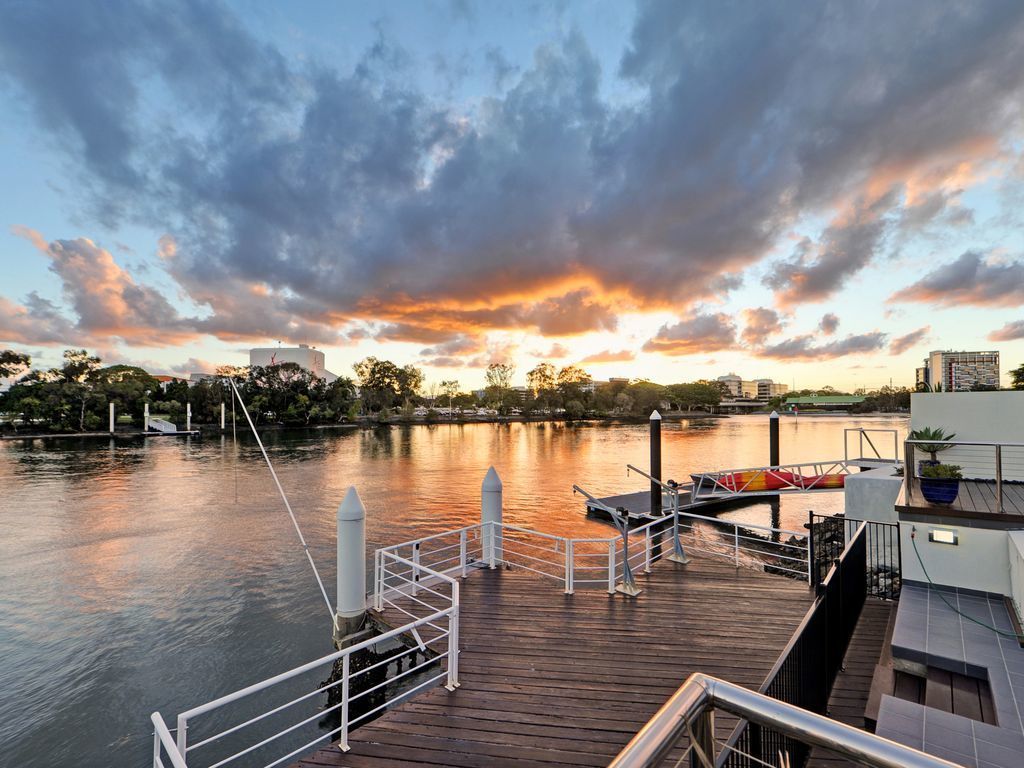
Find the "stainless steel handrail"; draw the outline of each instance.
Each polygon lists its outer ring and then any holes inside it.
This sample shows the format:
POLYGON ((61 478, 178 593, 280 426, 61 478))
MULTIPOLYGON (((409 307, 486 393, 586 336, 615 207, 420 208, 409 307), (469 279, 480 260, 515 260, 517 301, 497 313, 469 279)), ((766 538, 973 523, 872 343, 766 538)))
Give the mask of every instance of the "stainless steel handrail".
MULTIPOLYGON (((610 764, 608 768, 654 768, 676 747, 679 741, 701 718, 713 709, 724 710, 750 722, 772 729, 811 745, 829 749, 869 768, 960 768, 956 764, 711 676, 697 673, 691 676, 644 726, 610 764)), ((707 753, 713 753, 712 734, 705 729, 695 728, 695 732, 709 737, 701 747, 707 753)))
POLYGON ((918 440, 906 439, 904 443, 904 474, 905 500, 908 505, 912 503, 914 495, 913 484, 917 479, 915 471, 915 446, 930 445, 941 445, 955 448, 960 446, 994 448, 994 474, 996 507, 997 513, 1005 513, 1004 501, 1003 454, 1002 448, 1024 448, 1024 443, 995 441, 968 441, 952 439, 918 440))
POLYGON ((999 446, 1006 447, 1024 447, 1024 443, 1019 442, 997 441, 968 441, 953 439, 914 440, 908 439, 903 442, 914 445, 933 444, 947 444, 953 446, 963 445, 964 446, 974 446, 995 447, 999 446))

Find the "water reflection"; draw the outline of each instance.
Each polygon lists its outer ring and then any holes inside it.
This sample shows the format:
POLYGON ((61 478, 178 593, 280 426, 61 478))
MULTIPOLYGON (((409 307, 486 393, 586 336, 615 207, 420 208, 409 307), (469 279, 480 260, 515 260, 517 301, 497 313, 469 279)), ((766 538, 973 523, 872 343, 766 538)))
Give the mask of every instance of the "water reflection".
MULTIPOLYGON (((327 615, 256 444, 240 432, 237 446, 227 437, 0 442, 0 737, 6 763, 22 766, 142 764, 150 749, 147 714, 156 708, 171 714, 330 651, 327 615)), ((368 542, 375 547, 478 520, 480 483, 492 463, 504 480, 506 520, 561 535, 608 535, 609 527, 584 516, 582 500, 571 493, 574 482, 599 495, 645 489, 644 479, 626 476, 625 464, 648 465, 647 425, 443 425, 364 430, 271 431, 263 437, 331 593, 333 584, 335 511, 348 485, 357 485, 368 511, 368 542)), ((761 416, 664 424, 663 474, 683 483, 691 472, 767 462, 767 420, 761 416)), ((781 422, 783 462, 841 458, 844 426, 905 427, 904 419, 802 418, 781 422)), ((842 495, 822 493, 722 512, 729 520, 801 530, 809 508, 824 512, 842 509, 842 495)))

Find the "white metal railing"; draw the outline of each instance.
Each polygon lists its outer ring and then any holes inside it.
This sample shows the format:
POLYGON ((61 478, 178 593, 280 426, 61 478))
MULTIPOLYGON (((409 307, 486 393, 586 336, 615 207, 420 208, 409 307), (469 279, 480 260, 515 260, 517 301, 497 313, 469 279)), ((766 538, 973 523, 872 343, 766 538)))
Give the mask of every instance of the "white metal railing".
POLYGON ((649 573, 653 564, 675 552, 673 529, 678 533, 680 548, 726 559, 738 566, 765 569, 802 579, 810 579, 809 542, 808 533, 681 512, 672 524, 674 516, 669 514, 628 530, 628 541, 622 535, 567 538, 510 524, 493 522, 479 523, 376 550, 374 565, 374 587, 369 606, 379 611, 392 607, 401 599, 422 599, 420 593, 430 585, 412 576, 413 565, 429 564, 434 573, 444 568, 447 575, 467 576, 474 568, 504 566, 527 571, 561 584, 564 592, 571 595, 577 587, 606 589, 611 595, 627 578, 627 570, 649 573), (397 550, 405 553, 404 566, 397 569, 386 566, 397 550))
POLYGON ((920 487, 920 466, 922 461, 929 461, 933 452, 938 462, 959 466, 962 478, 975 484, 967 494, 961 491, 958 498, 958 506, 976 511, 1024 515, 1024 442, 988 442, 955 440, 904 440, 905 501, 909 504, 925 504, 920 487), (928 448, 943 446, 940 451, 929 451, 928 448))
POLYGON ((458 686, 459 586, 457 580, 388 551, 380 555, 382 580, 403 596, 402 600, 386 598, 388 604, 410 617, 409 623, 184 712, 177 717, 176 738, 172 741, 160 715, 154 712, 154 768, 162 767, 161 750, 169 755, 173 768, 219 768, 248 756, 269 768, 288 762, 322 742, 337 739, 342 750, 347 750, 349 730, 393 704, 442 681, 450 690, 458 686), (239 746, 240 735, 253 724, 274 722, 274 735, 255 737, 239 746), (195 740, 188 738, 196 720, 214 715, 218 726, 195 740), (265 692, 283 692, 284 702, 268 705, 254 700, 265 692), (307 739, 326 715, 337 718, 333 727, 307 739), (372 651, 369 664, 353 670, 352 657, 366 651, 372 651), (318 681, 333 675, 333 681, 320 685, 303 677, 315 672, 318 681), (418 647, 412 649, 401 641, 402 636, 413 636, 418 647), (245 714, 232 718, 227 709, 236 704, 245 714), (329 693, 334 700, 325 707, 318 705, 322 696, 329 693), (303 703, 312 713, 295 713, 294 708, 303 703), (415 683, 409 689, 394 685, 397 680, 415 683), (425 660, 416 662, 415 651, 421 652, 425 660), (234 734, 229 748, 223 739, 234 734))
POLYGON ((844 459, 835 460, 731 469, 692 475, 694 500, 740 496, 775 495, 792 491, 813 492, 843 490, 846 475, 856 473, 860 469, 855 463, 844 459))
POLYGON ((748 523, 738 522, 684 512, 680 512, 680 531, 684 538, 686 549, 734 560, 737 566, 763 567, 782 572, 798 578, 810 580, 809 539, 808 533, 748 523))
POLYGON ((854 427, 844 429, 844 457, 847 461, 856 460, 864 460, 896 463, 900 462, 899 430, 895 429, 871 428, 854 427), (850 456, 850 434, 856 434, 858 447, 856 456, 850 456), (890 438, 892 442, 892 452, 891 457, 887 449, 890 438), (877 442, 873 437, 877 438, 877 442))
POLYGON ((153 430, 165 433, 173 433, 178 431, 176 425, 166 420, 154 417, 150 417, 148 422, 150 430, 153 430))

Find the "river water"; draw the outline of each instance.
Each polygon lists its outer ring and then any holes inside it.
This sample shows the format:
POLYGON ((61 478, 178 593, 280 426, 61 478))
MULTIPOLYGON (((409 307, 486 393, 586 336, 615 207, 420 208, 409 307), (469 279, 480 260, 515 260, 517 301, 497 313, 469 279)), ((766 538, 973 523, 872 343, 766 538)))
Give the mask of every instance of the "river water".
MULTIPOLYGON (((152 744, 149 713, 159 709, 169 721, 178 712, 332 651, 329 616, 255 442, 240 436, 237 445, 228 437, 0 442, 0 764, 15 766, 124 766, 149 764, 152 744)), ((494 464, 505 484, 505 521, 559 534, 608 535, 608 525, 584 518, 582 500, 570 490, 575 483, 598 495, 645 489, 643 478, 626 476, 625 464, 648 465, 647 425, 476 424, 403 427, 377 430, 270 432, 263 437, 331 595, 334 591, 335 510, 349 484, 357 486, 366 507, 368 545, 390 544, 479 520, 479 487, 487 467, 494 464)), ((683 482, 692 471, 764 465, 768 458, 768 421, 763 415, 665 423, 663 430, 664 475, 683 482)), ((907 429, 905 417, 805 417, 781 419, 782 462, 842 458, 845 427, 907 429)), ((842 510, 842 493, 822 493, 781 499, 782 527, 800 530, 809 509, 828 513, 842 510)), ((770 524, 768 503, 722 513, 731 519, 770 524)))

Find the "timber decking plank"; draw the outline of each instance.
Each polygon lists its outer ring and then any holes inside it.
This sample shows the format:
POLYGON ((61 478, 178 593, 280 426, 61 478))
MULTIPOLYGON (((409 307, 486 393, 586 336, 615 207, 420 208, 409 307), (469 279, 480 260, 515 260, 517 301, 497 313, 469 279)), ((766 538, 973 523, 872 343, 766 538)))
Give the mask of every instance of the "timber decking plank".
MULTIPOLYGON (((812 603, 812 593, 803 582, 736 567, 728 561, 692 554, 689 566, 658 562, 649 573, 636 575, 643 593, 633 599, 596 589, 578 589, 574 595, 562 595, 559 584, 518 570, 476 570, 460 585, 460 687, 452 693, 439 686, 425 691, 350 733, 348 753, 331 745, 296 763, 301 767, 400 768, 503 766, 605 766, 691 673, 700 671, 757 689, 812 603)), ((716 736, 726 740, 737 720, 725 715, 715 718, 716 736)), ((397 626, 407 619, 392 607, 382 617, 397 626)))

